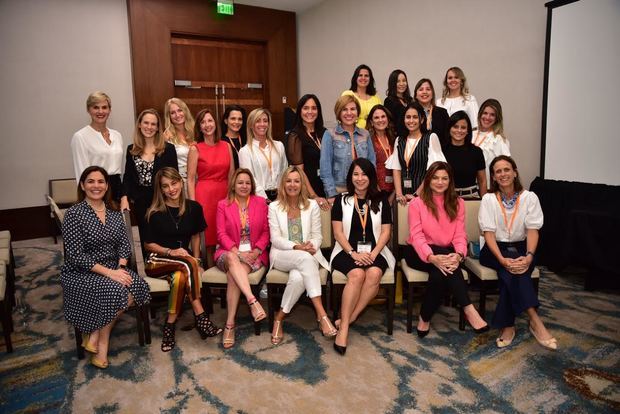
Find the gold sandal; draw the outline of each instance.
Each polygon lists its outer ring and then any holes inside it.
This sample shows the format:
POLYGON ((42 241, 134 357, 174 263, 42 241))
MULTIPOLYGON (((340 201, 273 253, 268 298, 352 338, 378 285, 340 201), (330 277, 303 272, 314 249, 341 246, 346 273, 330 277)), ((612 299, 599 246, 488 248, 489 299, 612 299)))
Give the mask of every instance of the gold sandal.
POLYGON ((272 333, 271 340, 272 345, 277 345, 281 343, 283 339, 283 335, 281 329, 282 321, 278 320, 275 320, 274 323, 275 333, 272 333), (277 334, 280 333, 280 335, 277 334))
POLYGON ((324 337, 332 338, 336 336, 338 332, 338 331, 332 324, 327 315, 324 315, 318 320, 317 321, 319 328, 321 332, 324 337), (326 323, 329 330, 326 334, 322 328, 322 324, 323 320, 326 323))
POLYGON ((92 355, 90 361, 91 365, 101 369, 105 369, 108 367, 109 363, 108 361, 104 361, 97 359, 96 355, 92 355))
POLYGON ((258 322, 266 318, 266 314, 260 303, 255 297, 252 302, 248 302, 252 316, 254 320, 254 322, 258 322))
POLYGON ((225 325, 223 336, 222 344, 224 349, 229 349, 233 347, 235 343, 235 326, 233 325, 225 325))

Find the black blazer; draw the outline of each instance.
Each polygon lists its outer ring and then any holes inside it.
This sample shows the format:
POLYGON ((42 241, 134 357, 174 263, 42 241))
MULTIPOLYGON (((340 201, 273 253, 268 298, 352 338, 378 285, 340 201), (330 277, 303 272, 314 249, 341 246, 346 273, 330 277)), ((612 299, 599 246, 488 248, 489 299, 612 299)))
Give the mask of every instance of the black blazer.
POLYGON ((443 148, 446 144, 450 142, 449 127, 448 129, 449 121, 449 116, 447 110, 444 108, 436 106, 433 106, 432 117, 432 132, 437 135, 443 148))
POLYGON ((398 98, 391 96, 387 96, 384 101, 384 105, 390 112, 392 116, 392 120, 395 130, 398 130, 400 124, 401 124, 404 114, 406 106, 403 106, 398 98))
MULTIPOLYGON (((138 193, 139 184, 138 183, 138 175, 133 157, 130 152, 133 147, 133 143, 127 147, 125 169, 123 178, 122 195, 127 196, 129 199, 133 200, 138 193)), ((153 179, 159 170, 164 167, 172 167, 178 170, 178 162, 175 147, 171 143, 166 143, 164 152, 155 156, 153 172, 153 179)))

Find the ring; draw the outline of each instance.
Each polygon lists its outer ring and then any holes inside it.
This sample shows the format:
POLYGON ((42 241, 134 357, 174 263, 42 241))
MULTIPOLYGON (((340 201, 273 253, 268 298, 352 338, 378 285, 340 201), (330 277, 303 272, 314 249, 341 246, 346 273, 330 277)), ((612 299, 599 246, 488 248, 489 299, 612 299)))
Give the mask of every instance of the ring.
POLYGON ((321 207, 324 203, 323 202, 319 202, 319 204, 321 207))

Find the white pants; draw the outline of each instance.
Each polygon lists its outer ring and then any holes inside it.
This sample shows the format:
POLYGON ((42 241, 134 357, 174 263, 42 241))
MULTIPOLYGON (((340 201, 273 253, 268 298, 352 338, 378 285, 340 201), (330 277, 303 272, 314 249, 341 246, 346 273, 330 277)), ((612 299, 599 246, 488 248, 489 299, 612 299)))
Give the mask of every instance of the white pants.
POLYGON ((303 292, 307 291, 308 297, 313 298, 321 295, 321 285, 319 271, 319 264, 310 253, 304 251, 294 250, 277 252, 274 258, 274 268, 285 272, 289 272, 289 276, 285 290, 283 294, 281 306, 285 313, 289 313, 300 297, 303 292))

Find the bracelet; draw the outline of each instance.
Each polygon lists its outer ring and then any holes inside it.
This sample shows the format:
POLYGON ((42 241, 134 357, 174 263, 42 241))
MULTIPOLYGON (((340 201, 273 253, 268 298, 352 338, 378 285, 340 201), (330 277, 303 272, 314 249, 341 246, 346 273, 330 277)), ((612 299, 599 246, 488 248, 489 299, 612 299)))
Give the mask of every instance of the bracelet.
POLYGON ((352 249, 348 251, 347 252, 348 256, 349 254, 351 257, 354 252, 354 250, 352 249))
POLYGON ((459 254, 460 258, 459 262, 463 262, 465 259, 464 255, 462 253, 458 252, 457 253, 458 256, 459 254))
POLYGON ((199 265, 200 266, 202 266, 203 262, 201 258, 195 258, 197 262, 199 265))
POLYGON ((171 248, 168 248, 165 253, 165 256, 168 257, 170 256, 171 248))
POLYGON ((530 256, 534 256, 534 253, 531 251, 527 251, 525 256, 532 255, 530 256))

